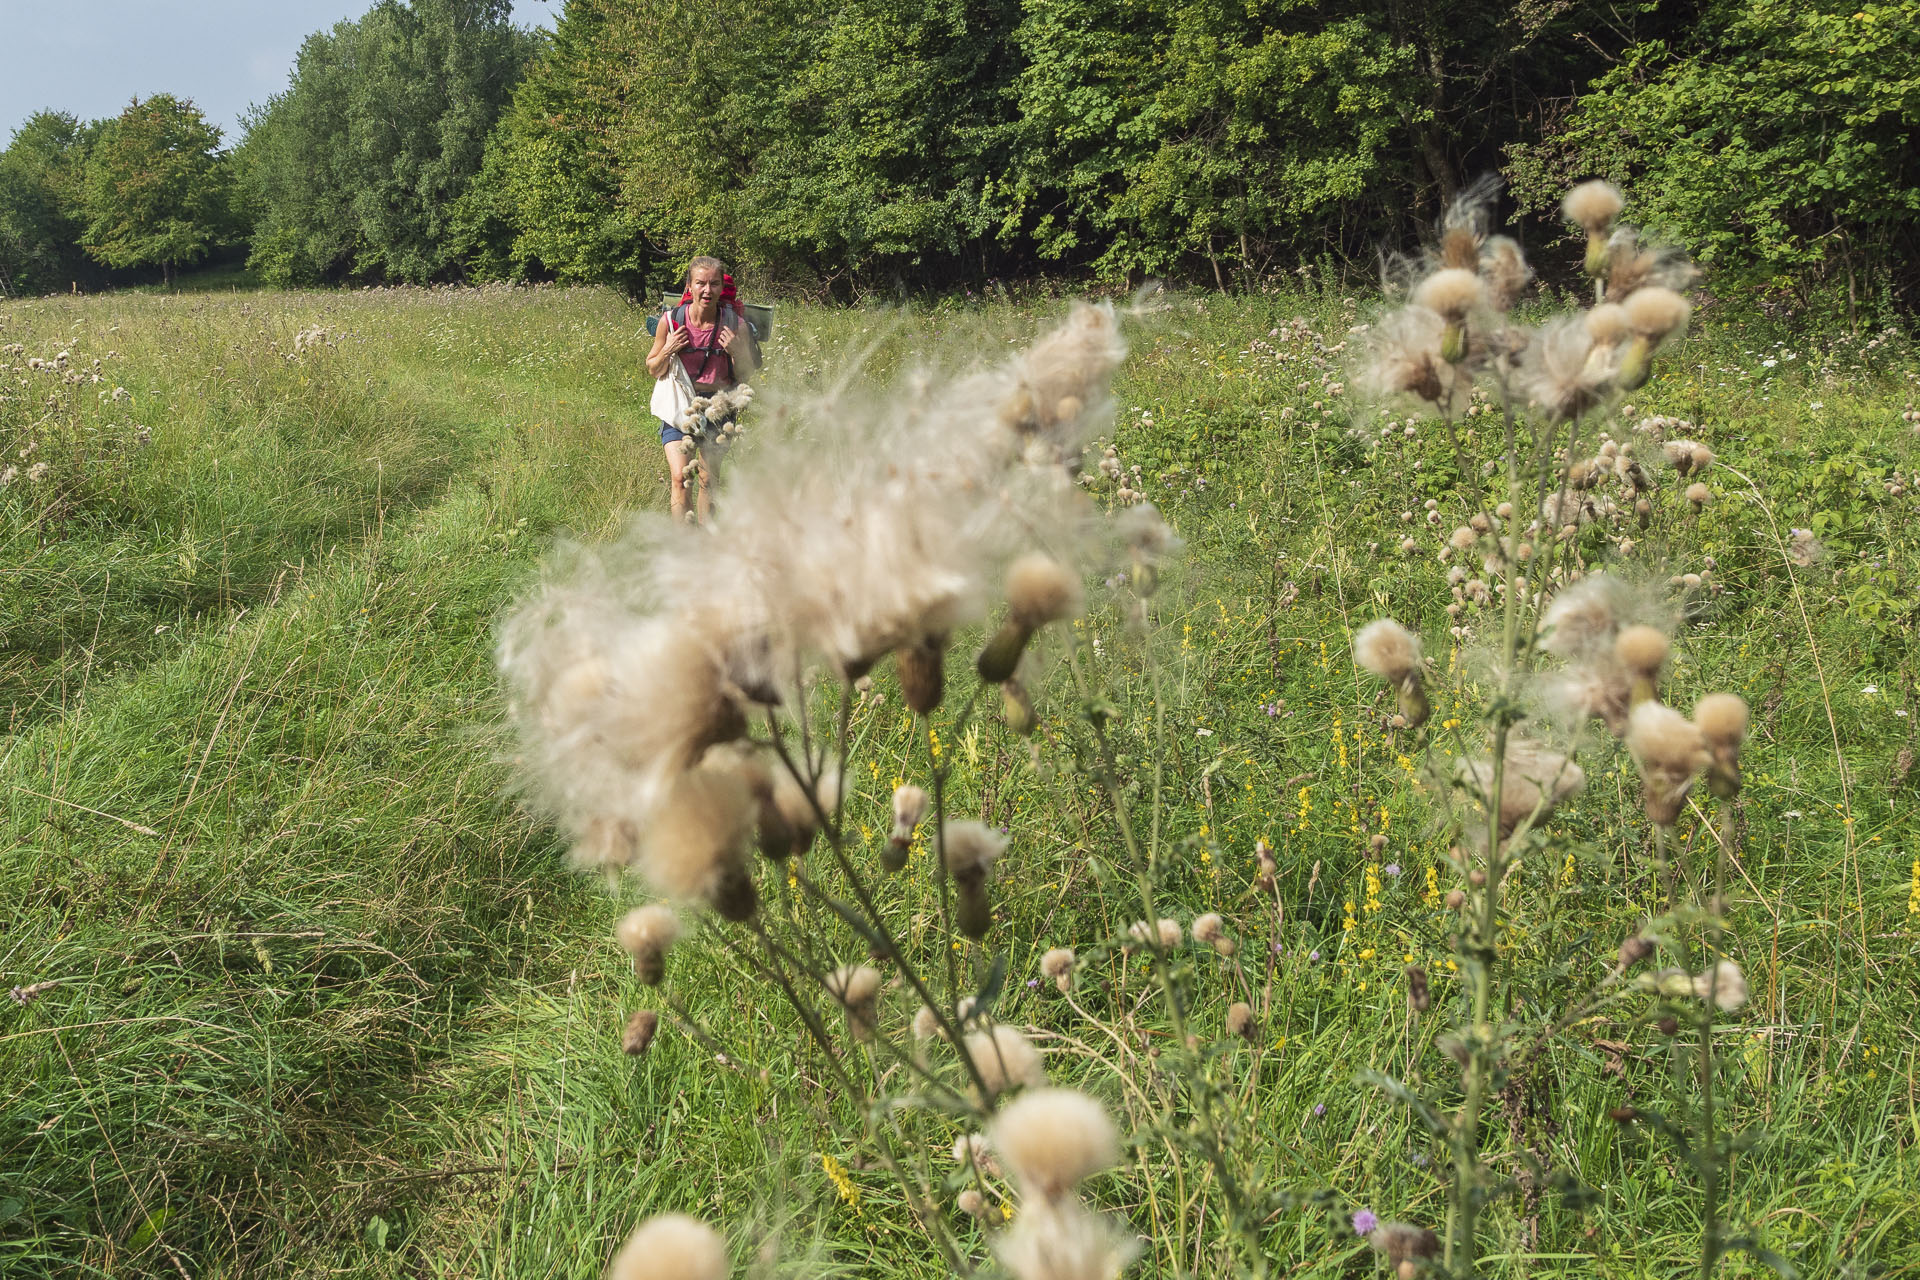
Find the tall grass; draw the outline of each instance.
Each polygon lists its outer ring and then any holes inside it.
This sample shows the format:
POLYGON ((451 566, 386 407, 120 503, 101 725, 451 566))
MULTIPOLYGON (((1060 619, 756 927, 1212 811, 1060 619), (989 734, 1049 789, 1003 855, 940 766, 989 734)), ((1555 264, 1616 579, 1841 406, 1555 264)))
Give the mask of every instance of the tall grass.
MULTIPOLYGON (((809 1273, 935 1275, 943 1266, 881 1174, 797 1025, 697 940, 676 953, 677 988, 704 1023, 729 1029, 726 1058, 669 1027, 644 1060, 622 1057, 618 1031, 635 998, 609 934, 619 906, 561 870, 556 837, 506 801, 490 628, 555 534, 606 537, 629 506, 660 504, 665 474, 645 408, 640 316, 599 292, 412 292, 56 299, 0 311, 4 445, 106 460, 0 490, 0 683, 9 704, 0 761, 0 986, 58 984, 0 1010, 0 1271, 25 1275, 594 1275, 635 1218, 671 1206, 726 1220, 809 1273), (17 365, 64 350, 105 381, 71 385, 17 365), (137 423, 151 444, 93 448, 137 423)), ((1346 658, 1354 624, 1446 597, 1441 565, 1397 554, 1403 514, 1452 491, 1450 452, 1425 436, 1388 450, 1354 434, 1342 349, 1367 300, 1312 292, 1186 301, 1135 341, 1112 443, 1191 548, 1164 590, 1165 840, 1186 851, 1163 886, 1185 917, 1216 909, 1275 948, 1255 961, 1266 1016, 1231 1071, 1261 1119, 1242 1144, 1266 1183, 1322 1198, 1263 1224, 1278 1269, 1330 1275, 1370 1266, 1347 1212, 1429 1213, 1440 1193, 1425 1140, 1355 1074, 1407 1066, 1403 955, 1446 968, 1421 900, 1434 857, 1405 770, 1380 751, 1374 691, 1346 658), (1386 823, 1400 867, 1343 942, 1345 903, 1366 903, 1366 834, 1386 823), (1275 894, 1259 889, 1256 839, 1275 847, 1275 894)), ((1732 687, 1756 708, 1731 895, 1755 1003, 1716 1033, 1741 1079, 1725 1107, 1769 1136, 1739 1158, 1733 1210, 1808 1274, 1909 1275, 1920 1269, 1912 1012, 1920 913, 1904 812, 1913 788, 1914 627, 1913 358, 1906 345, 1755 335, 1706 317, 1637 407, 1684 417, 1755 482, 1707 508, 1699 533, 1724 589, 1703 599, 1679 645, 1673 698, 1732 687), (1829 558, 1802 570, 1787 555, 1790 528, 1818 528, 1829 558)), ((1502 1150, 1543 1149, 1601 1191, 1596 1203, 1492 1212, 1495 1274, 1665 1275, 1697 1252, 1697 1199, 1661 1151, 1624 1136, 1607 1112, 1664 1068, 1643 1028, 1585 1025, 1491 1126, 1502 1150)), ((951 806, 1013 829, 1002 1018, 1030 1023, 1061 1076, 1105 1086, 1086 1027, 1028 983, 1048 942, 1126 911, 1096 876, 1106 819, 994 725, 952 738, 951 806)), ((962 364, 1032 333, 1047 309, 948 307, 918 314, 793 310, 768 351, 774 390, 823 388, 861 351, 878 386, 930 351, 962 364)), ((1572 967, 1602 953, 1654 908, 1645 850, 1626 826, 1581 826, 1586 851, 1572 868, 1524 867, 1522 949, 1572 967)), ((1096 616, 1122 763, 1149 758, 1154 705, 1114 617, 1096 616)), ((1120 1205, 1148 1232, 1174 1196, 1144 1149, 1120 1205)), ((895 702, 862 725, 869 755, 908 762, 918 746, 895 702)), ((891 776, 852 778, 853 820, 883 827, 891 776)), ((1156 1236, 1148 1270, 1209 1269, 1195 1242, 1156 1236)), ((1057 683, 1037 694, 1044 716, 1071 704, 1057 683)), ((1136 979, 1113 971, 1113 1017, 1136 979)), ((1212 1035, 1226 1001, 1195 1013, 1212 1035)))

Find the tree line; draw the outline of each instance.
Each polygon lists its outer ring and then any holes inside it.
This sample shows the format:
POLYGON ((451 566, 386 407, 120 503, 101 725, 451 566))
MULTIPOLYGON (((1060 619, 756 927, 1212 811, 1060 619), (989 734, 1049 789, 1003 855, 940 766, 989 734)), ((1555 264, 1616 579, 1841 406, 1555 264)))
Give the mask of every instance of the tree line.
POLYGON ((1920 223, 1920 2, 1729 0, 1623 5, 1607 0, 972 0, 569 0, 552 34, 514 27, 509 0, 386 0, 304 43, 285 91, 252 113, 230 152, 190 104, 156 97, 92 125, 47 112, 27 121, 0 160, 0 271, 13 288, 64 288, 90 270, 175 268, 236 245, 272 283, 555 278, 648 291, 695 250, 720 252, 767 279, 845 295, 1049 273, 1121 281, 1158 275, 1231 289, 1321 261, 1360 266, 1483 172, 1501 171, 1524 230, 1553 235, 1553 205, 1570 180, 1604 175, 1629 187, 1641 222, 1687 246, 1725 278, 1792 302, 1845 297, 1850 306, 1910 310, 1920 223))

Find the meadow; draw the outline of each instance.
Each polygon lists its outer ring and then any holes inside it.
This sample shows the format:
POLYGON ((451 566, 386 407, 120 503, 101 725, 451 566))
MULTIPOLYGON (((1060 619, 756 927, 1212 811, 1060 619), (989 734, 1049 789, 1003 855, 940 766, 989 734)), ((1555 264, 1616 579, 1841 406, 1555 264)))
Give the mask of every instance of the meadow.
MULTIPOLYGON (((493 630, 559 539, 608 540, 632 510, 664 505, 664 465, 646 409, 642 315, 609 291, 499 288, 62 297, 0 306, 0 988, 0 1273, 10 1276, 594 1276, 640 1217, 674 1207, 724 1223, 757 1275, 945 1275, 796 1020, 704 935, 676 950, 672 995, 718 1045, 668 1019, 645 1057, 622 1053, 621 1025, 645 1002, 612 931, 629 902, 563 867, 564 841, 514 797, 493 630)), ((1353 1213, 1434 1217, 1435 1150, 1404 1108, 1357 1077, 1420 1071, 1432 1048, 1400 975, 1419 962, 1449 1000, 1443 835, 1386 721, 1392 699, 1352 663, 1352 633, 1386 612, 1429 637, 1442 724, 1471 682, 1472 618, 1451 619, 1441 547, 1465 482, 1441 433, 1358 401, 1349 369, 1372 297, 1310 282, 1262 296, 1188 296, 1131 325, 1105 444, 1187 543, 1165 574, 1145 641, 1098 595, 1076 633, 1103 661, 1119 765, 1153 808, 1177 917, 1221 912, 1242 940, 1240 963, 1201 972, 1195 1013, 1254 1122, 1228 1136, 1247 1170, 1295 1198, 1260 1225, 1277 1275, 1375 1275, 1353 1213), (1236 992, 1261 1014, 1251 1037, 1218 1037, 1236 992)), ((1920 581, 1920 358, 1895 332, 1811 337, 1707 307, 1615 423, 1677 417, 1718 453, 1713 499, 1686 524, 1687 562, 1626 565, 1682 600, 1672 698, 1733 689, 1754 708, 1727 919, 1753 998, 1714 1032, 1738 1082, 1722 1104, 1753 1136, 1730 1159, 1726 1212, 1804 1276, 1920 1276, 1920 848, 1911 829, 1920 581)), ((1038 978, 1042 950, 1121 929, 1138 909, 1101 869, 1115 857, 1101 797, 1067 784, 1065 729, 1025 739, 948 707, 931 719, 956 811, 1010 831, 1001 925, 963 961, 983 973, 1006 957, 996 1017, 1028 1027, 1056 1076, 1114 1100, 1139 1139, 1100 1194, 1150 1240, 1132 1275, 1220 1274, 1226 1264, 1152 1117, 1114 1063, 1164 1033, 1132 1019, 1137 964, 1115 951, 1090 1021, 1038 978)), ((1577 1173, 1586 1194, 1541 1193, 1490 1211, 1485 1275, 1673 1276, 1697 1258, 1698 1201, 1670 1153, 1609 1113, 1648 1096, 1665 1069, 1658 1027, 1625 1011, 1583 1019, 1494 1110, 1494 1148, 1577 1173)), ((1659 897, 1629 763, 1618 750, 1588 760, 1588 795, 1553 819, 1579 852, 1515 872, 1512 948, 1550 974, 1598 974, 1659 897)), ((783 307, 749 438, 788 429, 778 410, 849 376, 878 398, 916 367, 997 360, 1061 314, 1058 297, 887 310, 783 307)), ((893 785, 927 763, 888 667, 850 711, 863 756, 848 782, 852 821, 883 830, 893 785)), ((1034 690, 1043 726, 1074 720, 1082 706, 1059 663, 1034 690)), ((942 1177, 955 1129, 911 1130, 942 1177)), ((897 889, 909 907, 929 890, 923 859, 897 889)), ((1720 1274, 1769 1273, 1742 1252, 1720 1274)))

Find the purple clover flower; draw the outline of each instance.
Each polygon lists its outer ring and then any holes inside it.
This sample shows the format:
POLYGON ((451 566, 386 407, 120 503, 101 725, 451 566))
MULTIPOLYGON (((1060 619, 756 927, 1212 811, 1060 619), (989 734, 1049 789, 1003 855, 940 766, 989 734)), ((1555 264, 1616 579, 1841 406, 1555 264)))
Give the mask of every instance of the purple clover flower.
POLYGON ((1383 869, 1387 876, 1396 878, 1400 876, 1402 872, 1400 865, 1396 863, 1387 863, 1383 869))
POLYGON ((1379 1219, 1373 1211, 1367 1208, 1363 1208, 1353 1213, 1351 1221, 1356 1235, 1366 1236, 1379 1226, 1379 1219))
POLYGON ((1313 1114, 1316 1118, 1324 1116, 1326 1111, 1326 1107, 1324 1103, 1316 1103, 1313 1109, 1313 1114))

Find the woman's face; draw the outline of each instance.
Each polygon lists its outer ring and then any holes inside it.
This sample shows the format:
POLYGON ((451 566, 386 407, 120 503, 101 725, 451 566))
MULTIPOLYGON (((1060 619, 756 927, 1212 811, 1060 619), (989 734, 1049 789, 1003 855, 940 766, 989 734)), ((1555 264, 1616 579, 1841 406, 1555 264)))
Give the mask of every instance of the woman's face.
POLYGON ((721 289, 721 277, 718 271, 710 267, 702 267, 694 270, 690 277, 689 290, 694 301, 703 306, 718 299, 721 289))

